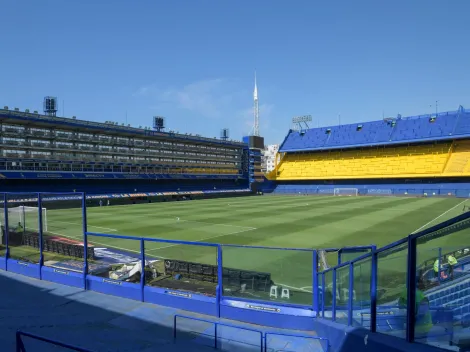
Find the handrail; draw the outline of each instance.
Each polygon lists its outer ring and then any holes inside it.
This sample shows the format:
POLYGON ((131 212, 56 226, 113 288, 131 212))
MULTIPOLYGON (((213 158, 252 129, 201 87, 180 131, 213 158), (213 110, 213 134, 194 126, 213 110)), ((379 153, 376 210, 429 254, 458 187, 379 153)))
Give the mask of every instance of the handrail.
MULTIPOLYGON (((408 241, 408 238, 413 239, 417 239, 425 236, 429 234, 443 229, 447 227, 468 219, 470 218, 470 212, 462 214, 426 229, 419 232, 415 234, 411 234, 407 237, 403 238, 383 247, 376 249, 374 253, 379 254, 383 252, 394 248, 409 242, 408 241)), ((372 252, 371 252, 361 256, 347 262, 342 263, 336 266, 323 271, 321 272, 326 272, 343 267, 351 263, 354 263, 369 257, 372 256, 372 252)))
POLYGON ((165 239, 153 238, 143 237, 139 237, 120 235, 106 234, 102 233, 86 232, 87 237, 88 236, 103 237, 121 239, 136 240, 140 241, 143 240, 148 242, 167 243, 186 245, 206 246, 211 247, 218 247, 219 244, 203 242, 186 241, 182 241, 165 239))
POLYGON ((24 336, 32 338, 41 341, 45 342, 72 350, 80 352, 93 352, 93 351, 83 348, 75 346, 62 342, 43 337, 42 336, 18 330, 17 332, 16 330, 16 352, 26 352, 26 350, 23 342, 20 336, 24 336))
POLYGON ((294 334, 277 333, 271 332, 266 332, 264 337, 265 341, 264 346, 264 352, 268 352, 267 339, 268 335, 282 336, 291 337, 305 338, 315 340, 322 341, 326 341, 327 345, 326 346, 326 350, 323 352, 328 352, 330 347, 329 340, 329 339, 321 337, 315 336, 302 335, 294 334))
POLYGON ((244 327, 233 324, 224 323, 216 322, 209 320, 176 314, 174 317, 173 336, 174 340, 176 340, 177 332, 176 323, 178 317, 183 319, 194 320, 214 324, 214 347, 216 350, 218 345, 217 342, 218 341, 217 328, 219 326, 223 326, 230 327, 242 330, 258 333, 260 334, 260 351, 263 351, 263 332, 261 331, 244 327))
POLYGON ((222 247, 230 247, 243 248, 258 249, 262 249, 281 250, 288 250, 297 251, 312 252, 316 249, 288 247, 290 248, 283 247, 279 247, 259 246, 243 245, 231 244, 221 244, 222 247))
MULTIPOLYGON (((349 265, 349 284, 344 288, 349 288, 348 306, 343 307, 348 310, 348 326, 352 323, 352 311, 354 307, 352 300, 354 288, 354 265, 361 265, 364 260, 370 260, 371 272, 365 272, 360 275, 370 275, 370 299, 371 331, 374 332, 376 327, 377 308, 382 309, 386 306, 378 306, 376 301, 377 289, 377 258, 380 253, 385 253, 383 257, 400 251, 407 252, 408 298, 408 306, 412 305, 413 294, 413 288, 410 284, 410 278, 416 277, 416 262, 411 262, 412 257, 416 261, 416 252, 418 243, 417 239, 421 238, 426 242, 449 234, 462 228, 469 228, 470 212, 462 214, 414 234, 409 235, 395 242, 378 249, 372 248, 365 254, 319 273, 315 260, 318 249, 302 248, 289 248, 235 245, 230 243, 226 245, 206 242, 180 241, 176 240, 144 237, 138 237, 113 234, 90 232, 86 231, 86 209, 85 200, 87 196, 83 193, 45 193, 25 192, 19 193, 3 192, 3 202, 7 202, 9 196, 15 196, 19 198, 23 195, 33 196, 38 199, 38 211, 40 212, 44 200, 51 194, 66 197, 71 194, 75 197, 82 199, 83 221, 84 263, 83 278, 84 282, 83 287, 87 288, 87 240, 90 240, 90 236, 128 240, 141 242, 139 259, 145 267, 145 241, 156 243, 167 243, 177 245, 188 245, 206 247, 213 247, 217 249, 217 271, 218 283, 216 297, 217 316, 220 316, 220 300, 223 298, 238 299, 233 297, 224 297, 222 289, 222 274, 223 266, 222 251, 223 247, 231 247, 269 249, 309 252, 313 254, 310 263, 312 267, 312 303, 309 307, 317 312, 317 317, 325 317, 325 292, 326 288, 325 273, 333 273, 333 289, 337 283, 335 277, 338 270, 344 270, 349 265)), ((408 342, 413 340, 414 316, 408 311, 408 342)), ((6 245, 5 258, 9 259, 8 232, 8 208, 4 207, 4 212, 6 232, 6 245)), ((297 306, 279 302, 259 301, 255 302, 293 307, 297 306)), ((335 298, 332 305, 333 320, 335 320, 335 311, 343 306, 337 305, 335 298)), ((141 272, 141 283, 142 301, 145 284, 144 270, 141 272)), ((41 256, 38 267, 40 279, 44 264, 41 256)), ((351 247, 351 251, 371 248, 368 246, 351 247)), ((328 251, 348 251, 347 246, 343 249, 322 249, 328 251)), ((43 250, 40 245, 39 251, 42 257, 43 250)), ((43 231, 38 231, 41 239, 43 231)), ((207 322, 221 325, 225 325, 209 321, 207 322)), ((8 270, 8 259, 5 265, 8 270)), ((334 298, 337 290, 333 291, 334 298)), ((227 325, 238 328, 236 325, 227 325)), ((248 298, 242 301, 250 301, 248 298)))

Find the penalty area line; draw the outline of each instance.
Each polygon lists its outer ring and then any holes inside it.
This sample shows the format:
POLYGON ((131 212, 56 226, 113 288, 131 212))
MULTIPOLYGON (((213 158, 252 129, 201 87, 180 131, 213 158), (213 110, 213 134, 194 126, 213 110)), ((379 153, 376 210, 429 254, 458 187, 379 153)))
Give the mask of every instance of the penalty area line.
POLYGON ((467 199, 465 199, 465 200, 459 203, 453 207, 444 212, 427 223, 414 231, 411 233, 413 234, 419 231, 427 226, 433 222, 440 218, 454 209, 458 207, 467 201, 467 199))
MULTIPOLYGON (((184 220, 180 219, 181 218, 176 216, 174 217, 166 217, 161 219, 168 220, 178 222, 184 222, 201 224, 205 225, 218 226, 232 227, 244 229, 249 230, 255 230, 258 228, 245 226, 226 224, 214 223, 198 221, 196 220, 184 220), (179 220, 175 220, 175 219, 179 219, 179 220)), ((152 215, 156 215, 153 213, 145 213, 143 214, 136 215, 133 217, 138 218, 144 217, 146 218, 152 215)))
POLYGON ((277 284, 283 287, 286 287, 294 290, 298 290, 303 292, 312 293, 312 291, 305 288, 311 288, 311 286, 297 287, 292 286, 281 283, 279 283, 277 284))
POLYGON ((255 230, 258 228, 242 226, 226 224, 222 224, 205 222, 189 220, 176 220, 182 222, 187 222, 204 224, 218 226, 233 227, 245 229, 248 231, 249 230, 255 230))
MULTIPOLYGON (((89 227, 101 229, 110 231, 115 232, 116 232, 119 230, 111 228, 103 227, 98 226, 90 225, 87 224, 87 227, 89 227)), ((81 225, 83 224, 70 222, 60 221, 54 220, 53 222, 63 223, 66 224, 81 225)))
MULTIPOLYGON (((211 239, 218 238, 231 235, 237 234, 254 230, 257 228, 250 228, 248 229, 242 230, 228 233, 226 234, 219 235, 207 237, 200 239, 192 241, 189 242, 199 242, 211 239)), ((176 243, 178 244, 174 244, 163 246, 161 247, 148 250, 145 252, 149 252, 162 249, 173 247, 176 246, 185 245, 187 244, 182 244, 176 243)))

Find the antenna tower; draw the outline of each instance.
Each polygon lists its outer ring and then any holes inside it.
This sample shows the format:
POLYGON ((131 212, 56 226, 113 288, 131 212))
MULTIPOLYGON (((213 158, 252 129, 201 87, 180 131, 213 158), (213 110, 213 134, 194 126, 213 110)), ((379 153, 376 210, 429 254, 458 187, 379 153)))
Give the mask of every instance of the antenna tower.
POLYGON ((253 99, 254 97, 254 119, 253 136, 259 136, 259 112, 258 93, 257 89, 256 70, 255 73, 255 81, 253 99))

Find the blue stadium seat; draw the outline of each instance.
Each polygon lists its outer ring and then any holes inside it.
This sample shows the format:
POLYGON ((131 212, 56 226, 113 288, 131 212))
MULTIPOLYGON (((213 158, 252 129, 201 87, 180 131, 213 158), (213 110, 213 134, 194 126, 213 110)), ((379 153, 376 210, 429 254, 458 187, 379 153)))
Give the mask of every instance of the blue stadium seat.
POLYGON ((390 143, 397 143, 414 142, 418 140, 430 140, 438 138, 445 138, 451 136, 467 135, 470 134, 470 110, 459 109, 458 111, 439 113, 436 118, 436 114, 404 118, 398 117, 394 122, 381 120, 377 121, 309 129, 302 134, 297 131, 290 131, 286 137, 280 148, 280 152, 311 150, 316 150, 368 145, 390 143), (435 119, 431 123, 431 117, 435 117, 435 119), (358 126, 362 127, 358 131, 358 126))

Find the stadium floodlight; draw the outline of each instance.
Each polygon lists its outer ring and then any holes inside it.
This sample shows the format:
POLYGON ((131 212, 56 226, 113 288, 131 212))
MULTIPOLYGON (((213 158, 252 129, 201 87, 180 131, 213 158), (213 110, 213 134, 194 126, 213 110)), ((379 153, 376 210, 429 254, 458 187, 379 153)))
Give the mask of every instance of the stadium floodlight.
POLYGON ((153 128, 159 132, 164 131, 165 127, 165 118, 161 116, 154 116, 153 119, 153 128))
POLYGON ((358 196, 358 188, 334 188, 333 196, 358 196))
POLYGON ((292 122, 294 126, 294 129, 302 131, 304 129, 308 129, 309 127, 308 122, 311 122, 312 120, 312 116, 310 115, 305 115, 303 116, 299 116, 292 118, 292 122))
POLYGON ((292 120, 293 123, 311 122, 312 120, 312 116, 310 115, 306 115, 302 116, 294 117, 292 120))

